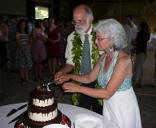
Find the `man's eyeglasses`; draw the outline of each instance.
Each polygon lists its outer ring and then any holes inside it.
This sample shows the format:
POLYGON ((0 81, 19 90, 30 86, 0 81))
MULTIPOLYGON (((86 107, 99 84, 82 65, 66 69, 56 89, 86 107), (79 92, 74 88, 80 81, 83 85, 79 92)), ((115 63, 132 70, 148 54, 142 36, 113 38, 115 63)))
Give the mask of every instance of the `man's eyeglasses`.
POLYGON ((80 24, 84 22, 86 20, 74 20, 71 22, 74 26, 76 24, 80 24))

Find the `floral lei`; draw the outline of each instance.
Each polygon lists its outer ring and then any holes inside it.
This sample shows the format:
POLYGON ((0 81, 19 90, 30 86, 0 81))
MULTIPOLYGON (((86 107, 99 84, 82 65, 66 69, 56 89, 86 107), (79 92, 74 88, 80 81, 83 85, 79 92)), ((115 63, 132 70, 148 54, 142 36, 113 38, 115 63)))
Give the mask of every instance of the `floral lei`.
MULTIPOLYGON (((75 74, 79 74, 80 70, 81 63, 80 65, 81 60, 80 62, 82 55, 82 42, 80 36, 81 35, 75 32, 74 35, 74 37, 72 41, 73 49, 72 47, 73 63, 75 64, 73 73, 75 74)), ((91 32, 93 44, 92 45, 92 53, 91 58, 93 67, 97 64, 99 56, 99 52, 97 48, 95 43, 95 39, 96 33, 93 31, 91 32)), ((78 100, 80 95, 78 93, 74 93, 76 94, 73 94, 72 99, 74 105, 79 105, 79 104, 78 100)), ((101 99, 98 100, 100 105, 102 105, 103 104, 101 99)), ((97 83, 95 86, 96 88, 100 88, 100 87, 97 83)), ((76 83, 80 85, 81 85, 81 83, 73 81, 76 83)))

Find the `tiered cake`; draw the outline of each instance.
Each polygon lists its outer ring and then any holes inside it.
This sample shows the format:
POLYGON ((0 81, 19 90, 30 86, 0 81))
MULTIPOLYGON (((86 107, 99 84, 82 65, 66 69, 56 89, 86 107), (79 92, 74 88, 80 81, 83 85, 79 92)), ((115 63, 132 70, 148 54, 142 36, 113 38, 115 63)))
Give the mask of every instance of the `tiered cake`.
POLYGON ((28 109, 26 114, 25 115, 23 121, 25 127, 26 125, 26 128, 41 128, 49 124, 57 124, 61 123, 62 119, 62 115, 60 111, 59 111, 57 107, 57 103, 54 99, 54 95, 53 91, 48 88, 48 89, 42 86, 33 90, 30 97, 30 101, 28 105, 28 109))

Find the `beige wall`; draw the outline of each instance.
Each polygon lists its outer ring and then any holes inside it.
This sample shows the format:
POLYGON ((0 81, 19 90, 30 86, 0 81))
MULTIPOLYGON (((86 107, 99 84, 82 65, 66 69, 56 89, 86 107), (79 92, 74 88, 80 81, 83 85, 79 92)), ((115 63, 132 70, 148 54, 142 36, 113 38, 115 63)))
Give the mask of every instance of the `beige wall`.
MULTIPOLYGON (((26 4, 27 0, 0 0, 0 15, 10 15, 23 16, 23 17, 27 15, 26 9, 27 10, 26 4)), ((47 5, 51 3, 50 2, 48 2, 53 0, 35 0, 36 3, 40 5, 45 5, 43 4, 47 5)))
POLYGON ((95 15, 95 19, 113 18, 117 19, 122 22, 123 16, 127 14, 131 14, 135 16, 135 21, 137 25, 140 21, 147 21, 151 28, 156 27, 156 3, 152 4, 148 3, 138 2, 132 3, 132 2, 130 3, 119 3, 121 4, 116 3, 110 4, 112 3, 99 3, 89 4, 93 10, 95 15))
POLYGON ((9 15, 7 14, 13 15, 17 15, 22 16, 26 15, 26 5, 25 7, 26 3, 25 5, 25 0, 0 0, 0 15, 9 15))

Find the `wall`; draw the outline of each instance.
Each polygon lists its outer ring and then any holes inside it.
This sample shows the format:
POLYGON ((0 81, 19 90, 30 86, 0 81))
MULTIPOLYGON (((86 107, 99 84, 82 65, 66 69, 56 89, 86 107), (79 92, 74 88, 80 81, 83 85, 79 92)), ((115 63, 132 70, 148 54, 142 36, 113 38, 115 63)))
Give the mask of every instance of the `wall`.
POLYGON ((35 13, 34 15, 35 12, 33 11, 35 11, 34 8, 35 5, 46 6, 50 8, 50 16, 52 12, 51 9, 52 1, 54 0, 0 0, 0 16, 6 17, 11 15, 16 16, 19 18, 23 17, 27 17, 31 18, 34 17, 35 13))
POLYGON ((26 6, 25 6, 26 4, 25 0, 0 0, 0 15, 10 15, 25 16, 26 14, 26 6))
POLYGON ((101 3, 96 3, 92 4, 88 3, 88 4, 93 10, 95 17, 95 19, 100 20, 98 19, 110 18, 114 18, 122 22, 123 16, 129 14, 131 14, 135 16, 135 23, 137 24, 141 21, 147 21, 151 28, 156 27, 156 3, 150 4, 152 3, 142 2, 135 2, 125 3, 127 2, 121 3, 103 3, 99 2, 101 3))

